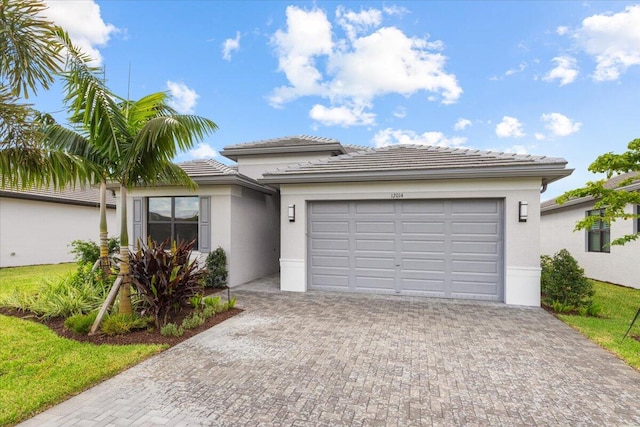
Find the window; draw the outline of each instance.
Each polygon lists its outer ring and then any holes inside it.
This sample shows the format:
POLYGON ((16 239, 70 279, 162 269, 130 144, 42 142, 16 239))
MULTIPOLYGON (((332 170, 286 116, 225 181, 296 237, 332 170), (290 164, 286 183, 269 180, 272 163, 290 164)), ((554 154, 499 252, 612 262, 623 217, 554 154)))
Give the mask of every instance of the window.
MULTIPOLYGON (((587 248, 589 252, 601 252, 610 253, 610 226, 604 220, 597 220, 590 228, 587 233, 587 248)), ((604 209, 588 210, 586 215, 600 217, 604 215, 604 209)))
POLYGON ((167 239, 178 242, 195 240, 194 249, 198 249, 199 197, 148 197, 147 216, 147 233, 155 242, 161 242, 167 239))
MULTIPOLYGON (((636 233, 640 233, 640 217, 639 217, 635 219, 635 225, 634 232, 636 233)), ((636 215, 640 215, 640 205, 636 205, 635 208, 635 213, 636 215)))

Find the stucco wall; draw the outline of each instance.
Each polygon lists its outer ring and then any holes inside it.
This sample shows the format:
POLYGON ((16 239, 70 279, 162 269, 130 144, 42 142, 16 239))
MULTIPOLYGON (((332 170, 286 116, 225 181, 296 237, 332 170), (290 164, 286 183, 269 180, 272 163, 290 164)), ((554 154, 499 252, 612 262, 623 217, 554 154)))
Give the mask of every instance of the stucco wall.
MULTIPOLYGON (((69 253, 70 249, 69 244, 74 240, 90 240, 99 243, 99 208, 56 203, 9 198, 0 198, 0 267, 61 263, 74 261, 74 256, 69 253)), ((114 209, 107 209, 107 216, 109 236, 118 236, 119 232, 116 219, 116 213, 114 209)))
MULTIPOLYGON (((623 246, 612 245, 609 253, 587 252, 586 230, 574 231, 576 222, 585 217, 586 211, 593 209, 593 202, 543 213, 541 219, 541 254, 552 255, 563 248, 568 250, 584 270, 586 275, 591 278, 612 283, 640 288, 640 264, 638 256, 640 252, 640 241, 630 242, 623 246)), ((633 220, 619 220, 611 224, 611 240, 626 234, 633 234, 633 220)), ((632 205, 627 208, 628 213, 633 213, 632 205)))
POLYGON ((281 289, 291 291, 306 291, 306 256, 307 250, 306 227, 307 221, 306 210, 308 201, 317 200, 339 200, 392 199, 392 193, 402 193, 402 199, 504 198, 505 245, 505 302, 509 304, 539 306, 540 302, 539 280, 540 276, 539 259, 540 252, 539 205, 541 179, 532 178, 522 179, 493 179, 384 182, 319 184, 297 184, 281 185, 281 289), (529 205, 529 219, 525 224, 518 221, 518 201, 527 201, 529 205), (291 204, 296 204, 296 222, 288 222, 287 206, 291 204))
MULTIPOLYGON (((195 193, 181 188, 160 187, 144 189, 136 189, 129 193, 127 200, 129 237, 132 244, 132 227, 133 197, 184 196, 211 196, 211 249, 221 247, 226 251, 229 274, 228 280, 231 287, 278 271, 278 203, 277 196, 268 196, 256 191, 233 185, 216 185, 214 186, 200 186, 195 193)), ((194 254, 202 263, 207 255, 194 250, 194 254)), ((146 236, 146 219, 144 229, 146 236)))

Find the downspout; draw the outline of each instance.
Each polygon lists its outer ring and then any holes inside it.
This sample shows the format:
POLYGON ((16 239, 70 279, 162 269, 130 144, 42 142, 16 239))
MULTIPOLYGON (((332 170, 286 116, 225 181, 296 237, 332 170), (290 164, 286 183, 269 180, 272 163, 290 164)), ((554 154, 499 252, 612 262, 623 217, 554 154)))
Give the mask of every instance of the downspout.
POLYGON ((542 183, 542 187, 540 192, 541 194, 545 192, 547 190, 547 186, 548 184, 546 180, 543 180, 542 183))

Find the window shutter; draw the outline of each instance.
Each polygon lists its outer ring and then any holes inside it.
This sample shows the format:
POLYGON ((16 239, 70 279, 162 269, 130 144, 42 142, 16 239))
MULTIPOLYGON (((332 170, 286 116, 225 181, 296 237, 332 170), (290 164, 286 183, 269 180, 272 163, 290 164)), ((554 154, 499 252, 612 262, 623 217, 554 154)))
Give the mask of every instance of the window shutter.
POLYGON ((200 199, 199 226, 199 237, 198 235, 199 246, 198 250, 201 252, 206 253, 211 251, 211 227, 210 223, 211 219, 210 205, 211 201, 211 196, 201 196, 200 199))
POLYGON ((145 244, 146 242, 143 236, 143 225, 144 212, 143 197, 134 197, 133 200, 133 247, 136 248, 138 247, 140 243, 145 244))

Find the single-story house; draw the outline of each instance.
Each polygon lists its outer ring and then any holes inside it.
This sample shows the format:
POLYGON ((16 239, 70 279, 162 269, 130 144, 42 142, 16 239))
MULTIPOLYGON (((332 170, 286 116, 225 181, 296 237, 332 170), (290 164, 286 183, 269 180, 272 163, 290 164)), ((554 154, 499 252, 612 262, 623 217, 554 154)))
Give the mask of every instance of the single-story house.
MULTIPOLYGON (((56 191, 49 188, 20 190, 0 189, 0 267, 5 267, 70 262, 74 261, 74 255, 70 253, 71 247, 67 246, 74 240, 91 240, 99 243, 99 189, 87 187, 56 191)), ((119 232, 114 195, 107 192, 107 222, 110 236, 117 236, 119 232)))
MULTIPOLYGON (((574 231, 577 221, 589 215, 599 215, 599 211, 595 208, 596 199, 589 197, 570 200, 560 206, 553 199, 541 203, 541 254, 552 255, 562 249, 567 249, 584 269, 586 276, 594 279, 636 288, 640 288, 640 264, 637 257, 640 252, 640 241, 633 241, 622 245, 610 245, 611 241, 624 235, 636 233, 640 230, 640 219, 614 221, 610 225, 601 221, 589 230, 574 231)), ((609 188, 617 188, 620 182, 632 176, 630 172, 612 178, 604 185, 609 188)), ((640 180, 619 189, 619 191, 640 191, 640 180)), ((625 212, 636 214, 640 212, 638 206, 628 205, 625 212)))
POLYGON ((238 163, 229 167, 213 160, 198 160, 180 164, 199 185, 195 194, 176 186, 137 188, 129 193, 130 231, 134 242, 149 235, 156 239, 197 237, 197 251, 203 255, 220 245, 227 253, 231 287, 279 271, 282 291, 340 291, 478 299, 539 307, 540 193, 547 184, 569 175, 565 159, 472 150, 410 145, 393 146, 376 149, 343 144, 333 139, 297 136, 226 146, 221 154, 238 163))

